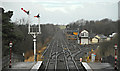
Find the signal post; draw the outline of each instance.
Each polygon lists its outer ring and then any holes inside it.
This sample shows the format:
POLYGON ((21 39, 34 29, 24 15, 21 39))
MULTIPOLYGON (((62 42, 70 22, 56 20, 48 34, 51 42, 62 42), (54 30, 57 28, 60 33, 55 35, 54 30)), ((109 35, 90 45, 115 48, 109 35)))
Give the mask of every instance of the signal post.
MULTIPOLYGON (((41 34, 40 25, 39 21, 40 23, 40 18, 39 13, 37 16, 33 16, 37 18, 38 18, 38 22, 39 28, 38 26, 39 30, 40 31, 35 31, 30 29, 31 27, 29 22, 28 25, 28 34, 31 34, 33 37, 34 49, 34 61, 37 61, 37 57, 36 48, 36 42, 37 42, 36 38, 38 34, 41 34)), ((26 14, 27 12, 28 17, 28 21, 29 21, 29 17, 30 17, 29 11, 27 11, 22 8, 20 9, 23 10, 26 14)), ((35 27, 36 29, 38 28, 36 27, 35 27)))

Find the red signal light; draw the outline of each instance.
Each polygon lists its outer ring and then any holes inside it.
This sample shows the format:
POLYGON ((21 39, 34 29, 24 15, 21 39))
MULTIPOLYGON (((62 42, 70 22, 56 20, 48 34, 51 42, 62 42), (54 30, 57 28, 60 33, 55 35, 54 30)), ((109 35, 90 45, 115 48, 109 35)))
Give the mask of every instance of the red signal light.
POLYGON ((33 16, 39 18, 40 17, 39 14, 37 16, 33 16))
POLYGON ((36 17, 38 16, 33 16, 36 17))
POLYGON ((20 9, 23 10, 23 8, 20 9))
POLYGON ((26 10, 22 10, 25 12, 26 12, 26 10))

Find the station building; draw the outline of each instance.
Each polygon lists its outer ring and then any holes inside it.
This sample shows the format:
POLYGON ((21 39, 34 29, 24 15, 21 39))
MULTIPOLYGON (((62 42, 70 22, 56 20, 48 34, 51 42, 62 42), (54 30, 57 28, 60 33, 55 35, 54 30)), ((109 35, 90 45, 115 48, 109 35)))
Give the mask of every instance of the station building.
POLYGON ((80 43, 81 45, 88 44, 89 44, 89 34, 87 30, 83 30, 83 32, 82 30, 79 36, 80 38, 80 43))

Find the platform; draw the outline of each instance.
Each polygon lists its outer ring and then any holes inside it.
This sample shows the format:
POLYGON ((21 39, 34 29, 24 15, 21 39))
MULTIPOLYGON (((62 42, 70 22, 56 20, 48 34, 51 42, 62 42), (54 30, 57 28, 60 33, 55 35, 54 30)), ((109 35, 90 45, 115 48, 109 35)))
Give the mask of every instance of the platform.
POLYGON ((38 61, 31 69, 30 71, 38 71, 41 65, 42 65, 42 61, 38 61))
POLYGON ((3 70, 6 71, 30 71, 32 67, 37 63, 35 62, 17 62, 12 64, 12 68, 7 67, 3 70))
POLYGON ((113 67, 108 63, 90 63, 82 62, 82 64, 87 71, 114 71, 114 67, 113 67))

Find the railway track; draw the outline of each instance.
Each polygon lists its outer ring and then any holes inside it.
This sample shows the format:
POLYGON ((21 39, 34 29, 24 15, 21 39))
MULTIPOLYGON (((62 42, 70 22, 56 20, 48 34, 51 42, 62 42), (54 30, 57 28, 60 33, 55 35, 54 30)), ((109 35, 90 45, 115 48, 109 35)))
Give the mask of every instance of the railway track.
MULTIPOLYGON (((57 65, 57 70, 65 70, 66 68, 66 61, 62 47, 62 45, 58 44, 57 47, 58 47, 58 51, 60 51, 57 55, 57 64, 56 67, 57 65)), ((61 43, 60 40, 59 43, 61 43)))
MULTIPOLYGON (((82 57, 81 53, 83 53, 83 50, 87 50, 81 47, 80 48, 80 44, 79 47, 75 45, 79 45, 77 43, 72 41, 71 43, 71 40, 67 40, 65 39, 62 41, 64 41, 67 47, 69 47, 69 52, 71 52, 71 54, 73 57, 75 65, 79 68, 76 69, 79 71, 84 71, 83 67, 82 66, 80 60, 79 62, 80 57, 82 57), (77 60, 76 58, 77 55, 77 60), (74 49, 74 50, 73 51, 73 49, 74 49)), ((64 36, 64 38, 65 38, 65 37, 64 36)))
POLYGON ((68 49, 68 45, 63 39, 64 45, 65 48, 66 46, 68 53, 69 51, 70 59, 68 59, 69 63, 69 68, 71 68, 71 71, 73 69, 77 71, 79 71, 79 69, 76 62, 75 63, 74 57, 73 57, 71 52, 69 48, 68 49), (74 65, 74 66, 73 67, 73 65, 74 65))
POLYGON ((45 67, 45 71, 47 71, 51 69, 54 69, 54 61, 56 60, 52 59, 53 47, 54 43, 55 45, 55 39, 54 41, 51 48, 49 55, 50 56, 46 59, 48 59, 45 67))
POLYGON ((77 62, 74 57, 74 54, 79 51, 79 53, 81 49, 77 47, 76 46, 69 43, 64 37, 63 33, 60 32, 62 31, 58 31, 54 37, 54 38, 50 43, 49 45, 48 43, 48 46, 46 50, 44 51, 42 56, 44 56, 44 62, 43 60, 44 64, 43 63, 44 67, 44 71, 59 71, 57 70, 64 71, 62 70, 69 71, 81 71, 79 66, 80 66, 77 62))

